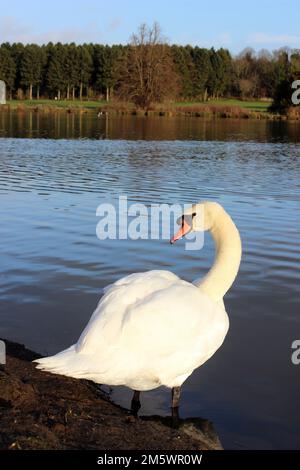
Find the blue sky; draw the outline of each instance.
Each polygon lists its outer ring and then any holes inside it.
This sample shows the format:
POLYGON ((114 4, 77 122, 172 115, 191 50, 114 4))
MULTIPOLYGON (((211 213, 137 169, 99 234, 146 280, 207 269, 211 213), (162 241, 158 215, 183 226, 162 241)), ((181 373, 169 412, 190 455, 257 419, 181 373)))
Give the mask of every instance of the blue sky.
POLYGON ((283 1, 279 0, 253 0, 248 2, 233 0, 222 1, 192 0, 106 0, 92 0, 74 1, 52 0, 48 2, 33 0, 20 1, 12 0, 0 0, 0 42, 11 41, 44 43, 50 41, 72 42, 126 43, 142 21, 151 24, 154 20, 159 22, 165 35, 171 43, 198 45, 204 47, 226 47, 234 53, 241 51, 245 46, 250 46, 257 50, 264 48, 271 50, 284 46, 300 49, 300 30, 299 26, 300 10, 300 0, 283 1))

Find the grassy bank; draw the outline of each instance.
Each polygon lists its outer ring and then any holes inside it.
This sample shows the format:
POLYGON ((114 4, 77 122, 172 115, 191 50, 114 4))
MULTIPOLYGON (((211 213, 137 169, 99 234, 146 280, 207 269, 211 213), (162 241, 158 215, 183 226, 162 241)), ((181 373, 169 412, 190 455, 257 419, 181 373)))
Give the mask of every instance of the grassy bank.
MULTIPOLYGON (((11 100, 6 103, 14 108, 23 105, 27 107, 44 106, 53 106, 61 108, 68 108, 72 107, 88 109, 96 109, 110 104, 103 100, 99 101, 58 100, 48 99, 42 99, 38 100, 11 100)), ((249 101, 234 99, 224 99, 220 100, 211 100, 207 102, 191 102, 185 101, 172 103, 169 107, 178 108, 186 107, 187 109, 191 107, 212 106, 222 106, 238 107, 250 110, 266 112, 270 104, 270 101, 249 101)), ((115 102, 116 106, 125 106, 130 109, 134 107, 132 104, 115 102)), ((114 105, 114 102, 110 103, 114 105)))
POLYGON ((135 418, 125 409, 113 404, 107 395, 91 382, 51 374, 37 370, 31 361, 40 356, 18 344, 7 341, 7 363, 4 369, 0 367, 0 414, 1 418, 0 435, 0 450, 55 449, 126 450, 130 449, 153 450, 169 450, 184 449, 189 450, 222 449, 221 444, 210 422, 199 418, 181 420, 178 430, 170 427, 170 418, 161 418, 156 416, 135 418))
POLYGON ((69 108, 81 108, 93 110, 98 108, 107 103, 104 101, 95 101, 63 100, 41 99, 39 100, 8 100, 7 104, 13 108, 22 107, 22 106, 32 108, 37 107, 48 107, 69 108))
POLYGON ((129 115, 150 116, 177 116, 215 118, 256 119, 285 120, 285 119, 296 120, 300 120, 300 107, 291 108, 285 115, 272 114, 268 110, 271 101, 244 101, 236 99, 211 100, 207 102, 177 102, 153 105, 146 111, 135 107, 132 103, 116 101, 107 102, 105 101, 96 101, 48 100, 44 100, 14 100, 8 101, 6 105, 0 106, 0 110, 15 110, 22 111, 31 110, 37 112, 45 112, 64 111, 70 113, 77 112, 84 113, 88 112, 129 115))
POLYGON ((254 111, 267 112, 268 108, 272 102, 268 101, 250 101, 235 99, 222 99, 218 100, 211 100, 205 103, 203 102, 193 103, 195 102, 178 102, 173 106, 177 107, 204 106, 216 106, 237 107, 245 109, 254 111))

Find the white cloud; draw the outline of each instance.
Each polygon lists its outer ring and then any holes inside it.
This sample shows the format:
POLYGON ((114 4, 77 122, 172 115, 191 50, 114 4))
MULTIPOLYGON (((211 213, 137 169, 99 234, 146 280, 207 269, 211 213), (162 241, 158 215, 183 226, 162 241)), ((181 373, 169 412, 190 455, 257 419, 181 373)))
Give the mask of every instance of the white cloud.
MULTIPOLYGON (((5 42, 11 42, 33 43, 42 44, 50 42, 73 42, 77 43, 92 42, 101 42, 105 36, 96 22, 90 22, 80 27, 70 27, 59 30, 51 30, 40 33, 31 25, 25 24, 12 17, 2 17, 0 20, 0 43, 5 42)), ((107 30, 108 32, 113 31, 118 28, 120 24, 120 20, 117 18, 109 24, 107 30)))
POLYGON ((249 37, 249 41, 253 44, 260 44, 279 45, 284 46, 288 45, 293 46, 300 45, 300 35, 280 34, 270 34, 261 32, 257 32, 255 33, 254 33, 249 37))
POLYGON ((22 37, 21 38, 26 36, 26 35, 30 34, 31 28, 21 23, 12 17, 3 17, 1 18, 0 19, 0 39, 2 42, 7 41, 15 41, 19 40, 14 38, 22 37))

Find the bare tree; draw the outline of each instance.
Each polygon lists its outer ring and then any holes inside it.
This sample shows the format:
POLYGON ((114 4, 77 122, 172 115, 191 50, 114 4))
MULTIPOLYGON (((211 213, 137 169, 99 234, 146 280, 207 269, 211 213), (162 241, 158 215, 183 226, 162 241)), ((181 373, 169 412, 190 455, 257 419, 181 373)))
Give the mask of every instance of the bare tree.
POLYGON ((152 103, 160 102, 167 98, 170 98, 176 95, 178 87, 178 81, 173 62, 169 45, 165 39, 161 34, 161 30, 159 24, 155 22, 152 27, 142 24, 139 28, 137 33, 132 35, 130 43, 120 65, 119 97, 132 101, 137 105, 147 110, 152 103))

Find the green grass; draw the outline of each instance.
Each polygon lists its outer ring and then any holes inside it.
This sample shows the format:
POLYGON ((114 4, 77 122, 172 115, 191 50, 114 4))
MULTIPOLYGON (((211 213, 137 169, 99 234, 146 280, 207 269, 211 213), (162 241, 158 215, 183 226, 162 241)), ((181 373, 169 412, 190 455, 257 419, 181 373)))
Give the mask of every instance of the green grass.
MULTIPOLYGON (((9 100, 6 102, 14 107, 20 105, 31 106, 44 105, 61 107, 65 108, 72 107, 79 107, 87 109, 94 109, 107 104, 106 101, 102 100, 97 101, 61 100, 60 101, 51 99, 42 99, 38 100, 9 100)), ((194 106, 200 106, 204 105, 208 106, 212 105, 221 106, 236 106, 250 110, 263 112, 267 111, 267 110, 270 105, 270 101, 249 101, 234 99, 220 99, 218 100, 210 100, 206 102, 189 102, 185 101, 181 102, 175 102, 172 106, 176 107, 179 106, 187 106, 185 107, 194 106)))
MULTIPOLYGON (((271 102, 254 100, 250 101, 235 99, 220 99, 218 100, 210 100, 206 102, 197 102, 185 101, 169 103, 154 106, 148 111, 147 115, 161 115, 172 116, 176 115, 195 116, 211 116, 223 118, 237 118, 274 119, 268 109, 271 102)), ((30 109, 37 109, 54 112, 58 108, 63 111, 84 113, 88 111, 94 112, 101 108, 110 113, 145 115, 145 111, 136 108, 133 103, 127 102, 120 102, 113 100, 108 103, 103 100, 95 101, 63 100, 43 99, 37 100, 13 100, 6 102, 13 109, 23 110, 30 109)))
POLYGON ((43 99, 38 100, 8 100, 7 103, 13 106, 23 105, 28 106, 46 105, 50 106, 65 107, 63 108, 72 107, 77 107, 90 108, 94 109, 107 103, 104 101, 93 101, 65 100, 43 99))
POLYGON ((173 105, 178 106, 198 106, 205 105, 210 106, 208 105, 227 106, 236 106, 247 109, 255 111, 259 111, 263 112, 267 110, 271 103, 272 102, 266 101, 249 101, 234 99, 221 99, 217 100, 210 100, 206 102, 177 102, 173 105))

